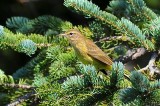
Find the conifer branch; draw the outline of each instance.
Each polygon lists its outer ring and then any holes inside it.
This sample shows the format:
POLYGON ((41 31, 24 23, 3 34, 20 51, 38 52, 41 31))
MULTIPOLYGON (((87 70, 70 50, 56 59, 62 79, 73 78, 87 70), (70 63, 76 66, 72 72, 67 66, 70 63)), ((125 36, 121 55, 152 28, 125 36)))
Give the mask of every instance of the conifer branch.
POLYGON ((35 88, 35 87, 28 85, 15 84, 3 83, 5 84, 0 84, 0 85, 13 88, 18 88, 27 89, 31 89, 35 88))
POLYGON ((119 31, 120 29, 121 28, 116 25, 116 21, 119 19, 117 17, 107 12, 100 10, 100 8, 96 5, 91 2, 92 1, 82 0, 65 0, 64 5, 67 7, 73 8, 77 11, 79 11, 83 13, 84 14, 89 17, 93 17, 100 20, 101 21, 106 23, 114 29, 119 31))
POLYGON ((130 40, 130 38, 126 36, 109 36, 111 37, 106 37, 102 39, 101 39, 98 41, 93 42, 96 43, 104 41, 108 41, 115 40, 128 41, 130 40))
POLYGON ((39 43, 41 44, 37 44, 36 43, 37 47, 41 48, 44 47, 48 47, 53 46, 53 44, 47 43, 39 43))
POLYGON ((6 104, 9 100, 13 100, 5 106, 10 106, 23 105, 24 101, 27 106, 35 96, 39 98, 38 105, 43 106, 52 105, 50 106, 59 105, 100 105, 98 104, 107 105, 118 105, 116 106, 125 105, 122 103, 128 103, 126 105, 144 105, 140 103, 147 100, 150 102, 159 100, 160 90, 160 79, 156 80, 158 76, 153 79, 156 81, 150 81, 148 77, 137 71, 124 70, 124 66, 121 62, 125 63, 136 59, 149 52, 153 53, 151 58, 147 66, 139 70, 140 71, 150 70, 150 75, 155 73, 160 75, 160 70, 156 67, 155 62, 159 54, 158 52, 159 48, 160 22, 160 17, 156 18, 158 15, 148 8, 143 0, 112 0, 108 9, 110 13, 104 10, 101 10, 100 7, 95 4, 90 0, 64 0, 64 5, 79 14, 84 14, 86 18, 96 18, 89 26, 85 27, 80 25, 74 26, 71 23, 49 15, 45 16, 40 16, 34 19, 31 19, 23 17, 13 17, 8 19, 6 23, 10 30, 0 25, 0 49, 10 48, 16 51, 32 55, 38 50, 39 54, 30 61, 27 64, 16 71, 14 71, 13 76, 5 75, 3 71, 0 70, 0 85, 3 88, 0 94, 0 103, 6 104), (68 41, 56 35, 60 34, 63 31, 67 31, 70 29, 77 29, 88 38, 92 38, 95 43, 98 43, 101 48, 111 48, 105 51, 113 51, 112 58, 122 56, 113 61, 122 61, 120 62, 114 62, 112 66, 112 70, 110 71, 110 75, 105 75, 101 73, 97 73, 97 70, 91 65, 86 66, 78 62, 77 58, 73 49, 67 49, 70 47, 68 41), (14 88, 19 89, 10 93, 10 89, 14 88), (19 79, 21 78, 25 78, 27 80, 19 79), (19 84, 14 82, 18 80, 19 84), (123 43, 120 41, 128 41, 123 43), (131 47, 130 44, 134 44, 131 47), (26 91, 28 93, 22 93, 26 91), (138 101, 138 104, 134 101, 138 101))
POLYGON ((37 55, 37 56, 27 63, 26 64, 26 65, 21 68, 20 68, 14 73, 13 74, 13 78, 18 79, 23 77, 27 77, 26 76, 31 74, 32 73, 35 66, 36 65, 41 61, 45 59, 46 54, 45 50, 41 52, 37 55))
MULTIPOLYGON (((157 17, 157 18, 150 21, 144 25, 146 27, 142 29, 144 30, 143 31, 144 33, 149 35, 150 33, 153 37, 159 37, 160 29, 160 17, 157 17)), ((157 38, 157 39, 158 39, 159 38, 157 38)))
POLYGON ((20 97, 16 100, 6 105, 7 106, 16 106, 21 103, 25 101, 26 100, 27 100, 36 94, 35 91, 31 91, 33 92, 30 92, 26 94, 25 95, 20 97))
POLYGON ((157 16, 151 9, 147 8, 145 2, 142 0, 126 0, 129 5, 130 9, 129 8, 130 11, 135 13, 136 15, 136 17, 138 17, 142 19, 143 20, 151 21, 151 20, 156 18, 157 16))

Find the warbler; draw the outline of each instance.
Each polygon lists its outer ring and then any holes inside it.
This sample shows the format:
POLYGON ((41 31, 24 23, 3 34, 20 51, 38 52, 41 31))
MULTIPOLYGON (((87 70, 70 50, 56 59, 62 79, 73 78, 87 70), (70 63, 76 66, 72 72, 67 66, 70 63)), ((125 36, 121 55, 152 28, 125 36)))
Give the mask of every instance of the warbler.
POLYGON ((84 64, 90 64, 95 66, 95 67, 98 71, 102 71, 105 74, 107 74, 107 70, 109 70, 110 71, 112 67, 113 62, 112 62, 111 58, 104 53, 94 42, 86 38, 79 30, 75 29, 72 29, 68 31, 63 34, 60 34, 66 37, 69 41, 69 42, 74 49, 74 50, 76 54, 76 55, 80 61, 84 64))

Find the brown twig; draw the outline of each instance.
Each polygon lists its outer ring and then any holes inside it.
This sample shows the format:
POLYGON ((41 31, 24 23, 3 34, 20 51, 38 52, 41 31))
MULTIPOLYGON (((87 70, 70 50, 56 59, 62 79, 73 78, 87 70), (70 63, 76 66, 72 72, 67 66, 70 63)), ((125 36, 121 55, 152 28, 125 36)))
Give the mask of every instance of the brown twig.
POLYGON ((54 44, 44 43, 38 43, 40 44, 36 44, 39 48, 44 47, 49 47, 53 45, 54 44))
POLYGON ((138 49, 134 49, 128 50, 125 56, 122 56, 115 60, 116 61, 120 61, 124 63, 128 63, 126 62, 136 59, 141 56, 145 54, 147 51, 145 48, 136 48, 138 49))
POLYGON ((101 42, 101 41, 105 41, 116 40, 120 40, 124 41, 129 40, 129 37, 125 36, 109 36, 111 37, 106 37, 102 39, 98 40, 100 41, 95 41, 94 43, 101 42))
POLYGON ((7 106, 16 106, 21 103, 33 96, 35 95, 35 91, 31 91, 33 92, 30 92, 26 94, 25 95, 20 97, 15 101, 13 101, 13 102, 6 105, 7 106))
POLYGON ((7 84, 0 84, 3 86, 15 88, 19 88, 26 89, 32 89, 36 87, 34 87, 29 85, 25 85, 15 84, 11 84, 5 83, 7 84))
POLYGON ((153 53, 149 62, 147 66, 139 70, 139 72, 142 72, 149 69, 150 73, 151 78, 154 74, 155 73, 160 75, 160 71, 155 65, 156 58, 158 57, 158 53, 153 53))

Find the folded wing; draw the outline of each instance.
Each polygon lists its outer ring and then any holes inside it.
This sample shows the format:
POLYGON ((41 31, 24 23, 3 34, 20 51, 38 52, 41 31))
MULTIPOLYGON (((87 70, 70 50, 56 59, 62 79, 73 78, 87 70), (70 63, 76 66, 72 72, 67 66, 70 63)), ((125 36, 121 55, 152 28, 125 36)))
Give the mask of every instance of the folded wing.
POLYGON ((87 45, 88 55, 89 55, 95 59, 96 59, 108 65, 112 65, 113 62, 112 61, 109 56, 108 56, 95 44, 90 40, 87 39, 86 41, 87 43, 86 47, 87 45))

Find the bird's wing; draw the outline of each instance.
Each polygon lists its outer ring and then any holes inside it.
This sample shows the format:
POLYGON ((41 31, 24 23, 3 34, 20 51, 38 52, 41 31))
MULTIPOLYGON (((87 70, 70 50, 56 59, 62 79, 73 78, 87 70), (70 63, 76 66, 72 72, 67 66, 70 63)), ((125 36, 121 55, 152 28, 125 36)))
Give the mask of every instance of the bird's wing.
POLYGON ((93 58, 98 60, 108 65, 112 65, 113 62, 112 61, 109 56, 107 56, 96 44, 95 45, 93 41, 87 39, 86 41, 87 43, 86 42, 87 46, 86 44, 87 48, 88 52, 87 51, 88 55, 89 55, 93 57, 93 58))

